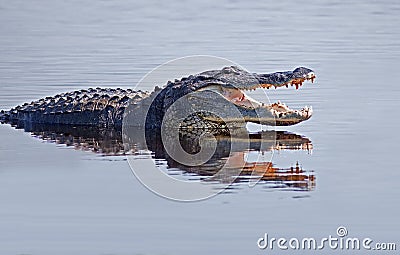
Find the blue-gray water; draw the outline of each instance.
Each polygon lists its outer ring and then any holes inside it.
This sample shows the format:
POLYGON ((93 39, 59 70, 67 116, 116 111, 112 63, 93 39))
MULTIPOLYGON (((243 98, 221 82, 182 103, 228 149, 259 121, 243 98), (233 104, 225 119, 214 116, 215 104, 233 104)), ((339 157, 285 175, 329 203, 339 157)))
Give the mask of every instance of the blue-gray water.
MULTIPOLYGON (((292 89, 269 92, 271 100, 280 99, 291 106, 313 105, 315 114, 308 122, 285 129, 311 138, 314 147, 312 155, 302 152, 282 152, 283 163, 300 161, 304 168, 315 171, 318 186, 311 192, 269 191, 258 185, 254 188, 243 186, 238 192, 220 195, 212 199, 197 203, 178 203, 163 199, 150 192, 135 179, 126 161, 110 160, 88 152, 78 151, 35 139, 28 134, 5 125, 0 125, 0 254, 203 254, 207 252, 218 254, 270 254, 269 250, 259 250, 255 241, 266 233, 276 237, 323 237, 334 235, 338 226, 346 226, 351 237, 370 237, 379 242, 400 241, 398 170, 396 159, 398 155, 399 98, 400 94, 398 64, 400 57, 400 4, 396 1, 291 1, 240 2, 234 1, 173 2, 169 1, 0 1, 0 109, 8 109, 23 102, 74 89, 95 86, 133 87, 148 71, 173 58, 196 54, 214 55, 227 58, 254 72, 289 70, 301 65, 315 69, 317 76, 316 84, 307 84, 298 91, 292 89)), ((332 250, 319 251, 330 255, 332 250)), ((291 254, 304 254, 306 250, 291 254)))

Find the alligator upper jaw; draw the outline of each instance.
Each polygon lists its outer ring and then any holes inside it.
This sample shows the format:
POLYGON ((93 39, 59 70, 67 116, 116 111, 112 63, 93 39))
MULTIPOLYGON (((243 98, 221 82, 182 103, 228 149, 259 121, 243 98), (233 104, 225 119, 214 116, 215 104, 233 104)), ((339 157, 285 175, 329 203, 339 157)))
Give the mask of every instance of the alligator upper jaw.
MULTIPOLYGON (((314 82, 315 76, 314 72, 309 72, 301 78, 295 78, 283 83, 277 84, 272 84, 266 83, 237 88, 228 87, 224 87, 220 85, 211 85, 201 89, 202 90, 210 90, 219 94, 229 101, 237 106, 242 113, 245 121, 274 126, 287 126, 296 124, 308 119, 312 116, 313 111, 311 106, 306 106, 298 110, 289 108, 287 105, 279 101, 271 104, 266 104, 258 101, 245 94, 245 91, 255 90, 259 88, 264 88, 268 89, 272 87, 278 88, 279 87, 286 87, 293 86, 297 89, 307 80, 314 82)), ((225 121, 231 122, 238 121, 234 119, 230 120, 225 119, 225 121)))
POLYGON ((268 89, 274 87, 274 88, 286 86, 284 87, 288 88, 289 86, 293 86, 297 89, 296 90, 304 84, 302 83, 308 80, 312 82, 313 83, 316 77, 315 73, 309 69, 308 70, 310 71, 300 76, 298 76, 288 80, 284 82, 278 83, 266 83, 261 80, 259 86, 263 87, 261 88, 266 88, 268 89))

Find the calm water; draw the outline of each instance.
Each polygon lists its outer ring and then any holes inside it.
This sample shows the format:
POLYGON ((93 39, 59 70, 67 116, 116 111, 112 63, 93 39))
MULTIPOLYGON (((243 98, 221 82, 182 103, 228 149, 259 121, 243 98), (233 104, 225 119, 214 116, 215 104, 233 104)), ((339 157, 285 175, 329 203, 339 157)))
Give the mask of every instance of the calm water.
MULTIPOLYGON (((396 1, 356 1, 351 3, 312 1, 298 3, 274 2, 267 3, 227 1, 217 4, 210 0, 197 3, 102 1, 91 2, 87 1, 0 1, 0 109, 8 109, 23 102, 69 90, 93 86, 116 87, 133 87, 148 71, 173 58, 196 54, 214 55, 227 58, 254 72, 289 70, 301 65, 315 69, 317 76, 316 84, 308 84, 297 91, 291 89, 273 91, 268 94, 273 102, 279 99, 294 107, 312 105, 315 113, 311 120, 297 126, 281 129, 310 138, 313 145, 312 155, 305 151, 282 151, 274 156, 274 163, 283 168, 293 166, 297 162, 316 175, 316 186, 312 192, 269 189, 262 185, 251 188, 243 184, 238 190, 198 203, 181 203, 168 201, 155 195, 142 186, 132 174, 127 162, 120 157, 105 157, 32 138, 30 134, 6 125, 0 125, 0 254, 203 254, 207 252, 223 254, 266 254, 272 252, 259 250, 255 242, 266 232, 275 237, 323 237, 334 235, 338 226, 346 226, 351 237, 369 237, 379 242, 395 242, 400 240, 398 170, 398 113, 400 94, 398 64, 400 57, 400 4, 396 1)), ((323 253, 330 254, 332 250, 326 249, 323 253)))

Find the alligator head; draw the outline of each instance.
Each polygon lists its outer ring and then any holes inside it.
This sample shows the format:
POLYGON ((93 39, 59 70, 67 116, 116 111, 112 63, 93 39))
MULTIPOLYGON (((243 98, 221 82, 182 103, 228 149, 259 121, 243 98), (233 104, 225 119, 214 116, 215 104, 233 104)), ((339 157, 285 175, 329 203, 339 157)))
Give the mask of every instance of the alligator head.
POLYGON ((170 82, 163 89, 159 91, 149 111, 147 124, 154 125, 154 123, 160 123, 161 119, 155 119, 151 116, 158 116, 153 113, 163 105, 164 115, 170 107, 174 105, 181 98, 187 96, 187 100, 173 111, 179 115, 170 116, 169 119, 179 119, 179 116, 183 116, 182 112, 195 113, 183 120, 179 124, 181 128, 202 128, 205 126, 198 123, 201 121, 206 121, 206 126, 215 128, 227 126, 242 126, 243 123, 250 122, 273 126, 287 126, 299 123, 310 118, 312 114, 312 108, 307 106, 298 110, 290 108, 283 103, 278 102, 270 104, 257 101, 246 94, 246 91, 293 86, 297 89, 307 80, 313 82, 316 76, 312 70, 304 67, 299 67, 292 71, 280 72, 265 74, 250 73, 242 69, 235 66, 230 66, 222 69, 203 72, 198 74, 170 82), (218 116, 215 112, 221 113, 224 116, 218 116))

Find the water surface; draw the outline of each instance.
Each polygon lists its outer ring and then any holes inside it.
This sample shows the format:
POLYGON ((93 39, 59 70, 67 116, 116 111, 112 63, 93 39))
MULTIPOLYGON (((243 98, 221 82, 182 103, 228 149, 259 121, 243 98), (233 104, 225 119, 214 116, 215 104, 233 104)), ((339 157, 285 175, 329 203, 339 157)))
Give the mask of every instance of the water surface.
POLYGON ((315 114, 308 122, 283 130, 308 137, 313 143, 312 154, 302 151, 285 151, 274 156, 274 163, 283 167, 294 166, 298 160, 303 168, 315 172, 317 185, 311 192, 271 189, 261 185, 250 188, 243 184, 239 190, 199 203, 178 203, 169 201, 152 194, 134 178, 126 161, 119 157, 108 157, 32 138, 30 134, 6 125, 0 125, 0 252, 5 254, 202 254, 209 252, 224 254, 266 254, 257 248, 256 241, 266 232, 278 237, 326 236, 334 233, 339 225, 346 226, 351 236, 370 237, 382 242, 399 241, 399 198, 397 162, 399 136, 397 132, 400 90, 398 80, 400 5, 397 1, 355 1, 351 3, 312 1, 298 3, 274 2, 203 1, 199 3, 100 1, 39 1, 2 1, 0 7, 0 109, 8 109, 18 104, 61 92, 88 87, 133 87, 148 71, 173 58, 196 54, 214 55, 230 59, 253 72, 268 72, 293 69, 298 66, 308 66, 317 72, 317 83, 304 85, 298 92, 292 89, 269 91, 271 101, 281 100, 293 107, 313 106, 315 114))

